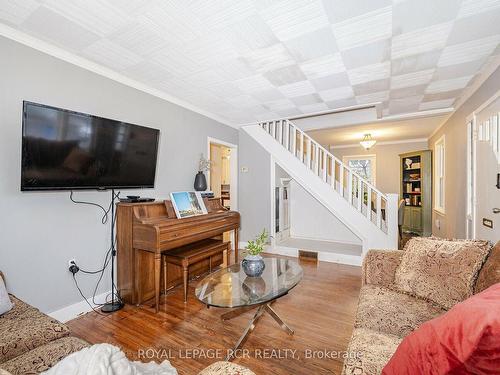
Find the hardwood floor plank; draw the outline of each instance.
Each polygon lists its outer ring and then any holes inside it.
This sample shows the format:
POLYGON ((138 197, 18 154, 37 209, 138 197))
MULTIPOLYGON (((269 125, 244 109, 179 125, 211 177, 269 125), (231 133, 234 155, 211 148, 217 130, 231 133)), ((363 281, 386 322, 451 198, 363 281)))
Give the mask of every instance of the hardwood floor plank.
MULTIPOLYGON (((296 288, 273 304, 273 308, 296 333, 292 336, 287 335, 270 316, 265 313, 243 347, 249 355, 238 357, 234 362, 248 367, 257 374, 296 375, 306 375, 341 374, 343 358, 325 358, 325 351, 342 353, 346 350, 352 331, 361 281, 359 267, 341 265, 332 263, 301 261, 305 277, 296 288), (316 358, 305 358, 308 350, 317 354, 316 358)), ((184 304, 182 287, 175 289, 161 299, 160 311, 155 315, 152 303, 139 307, 128 305, 122 310, 107 316, 90 313, 68 322, 73 334, 92 343, 106 342, 120 346, 130 359, 144 361, 169 359, 181 375, 195 374, 217 360, 221 360, 238 339, 254 312, 250 311, 223 323, 219 317, 228 310, 213 308, 208 309, 194 296, 195 280, 190 283, 188 303, 184 304), (220 358, 187 358, 194 350, 199 350, 206 355, 211 352, 214 356, 219 349, 220 358)))

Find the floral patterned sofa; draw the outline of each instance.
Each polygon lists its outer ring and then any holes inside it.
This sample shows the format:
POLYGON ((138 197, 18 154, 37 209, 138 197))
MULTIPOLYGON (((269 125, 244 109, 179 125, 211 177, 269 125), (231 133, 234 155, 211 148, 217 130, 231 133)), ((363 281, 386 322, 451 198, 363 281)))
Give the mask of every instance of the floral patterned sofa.
MULTIPOLYGON (((76 337, 71 336, 67 326, 48 316, 12 295, 9 295, 14 306, 11 310, 0 316, 0 375, 19 375, 38 374, 47 370, 68 355, 90 345, 88 343, 76 337)), ((227 362, 217 362, 203 370, 199 375, 255 375, 253 372, 241 366, 227 362)), ((1 271, 0 277, 4 278, 1 271)))
MULTIPOLYGON (((414 287, 419 285, 418 280, 411 280, 415 273, 413 269, 403 269, 403 256, 415 248, 419 251, 428 251, 429 260, 432 258, 437 241, 453 241, 459 246, 465 244, 467 241, 431 238, 415 238, 408 242, 404 250, 369 250, 364 259, 362 269, 362 287, 360 293, 353 334, 348 349, 349 355, 344 362, 343 375, 371 375, 380 374, 384 366, 389 360, 404 337, 424 323, 444 313, 455 303, 460 302, 459 298, 439 304, 434 302, 433 294, 445 288, 453 292, 454 285, 465 285, 467 280, 451 280, 446 276, 449 272, 433 266, 431 261, 424 265, 428 273, 438 281, 441 276, 441 283, 431 290, 424 290, 429 298, 422 298, 406 290, 401 290, 401 284, 396 281, 403 271, 409 278, 410 286, 414 287)), ((500 281, 500 241, 493 248, 485 241, 468 241, 481 248, 476 260, 464 259, 457 259, 456 264, 449 263, 456 277, 466 274, 472 275, 469 281, 471 285, 470 294, 479 292, 500 281)), ((460 296, 459 292, 447 295, 460 296)))

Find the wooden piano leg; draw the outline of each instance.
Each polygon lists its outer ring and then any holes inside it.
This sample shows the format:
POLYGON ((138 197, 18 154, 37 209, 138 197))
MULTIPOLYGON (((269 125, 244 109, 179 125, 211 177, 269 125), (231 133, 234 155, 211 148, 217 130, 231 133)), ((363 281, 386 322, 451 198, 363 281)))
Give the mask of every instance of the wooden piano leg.
POLYGON ((190 267, 186 264, 184 265, 183 266, 183 278, 184 296, 184 303, 187 303, 188 286, 189 280, 189 271, 188 267, 190 267))
POLYGON ((226 249, 223 252, 223 267, 227 267, 229 266, 228 261, 228 255, 230 252, 230 245, 228 245, 226 249))
POLYGON ((234 243, 235 255, 235 263, 239 263, 238 256, 238 252, 239 236, 238 229, 237 227, 234 231, 234 239, 235 245, 234 243))
POLYGON ((155 292, 155 311, 157 312, 159 311, 160 295, 160 291, 161 287, 160 283, 161 277, 161 273, 162 263, 161 265, 162 258, 161 254, 157 253, 155 255, 154 263, 155 261, 154 270, 155 292))
POLYGON ((167 292, 167 262, 165 257, 163 255, 162 257, 163 275, 163 294, 166 294, 167 292))

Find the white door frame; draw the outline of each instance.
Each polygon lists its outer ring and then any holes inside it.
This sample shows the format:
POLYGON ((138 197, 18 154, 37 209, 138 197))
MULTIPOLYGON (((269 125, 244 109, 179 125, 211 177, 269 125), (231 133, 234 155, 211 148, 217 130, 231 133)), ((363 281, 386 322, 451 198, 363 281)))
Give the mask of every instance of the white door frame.
POLYGON ((477 215, 476 210, 477 212, 477 166, 476 143, 478 139, 478 132, 476 118, 476 113, 479 113, 486 108, 500 96, 500 90, 499 90, 470 114, 466 118, 467 125, 466 129, 469 130, 469 123, 472 127, 472 133, 467 132, 467 142, 471 141, 470 163, 473 163, 469 166, 469 149, 467 155, 466 171, 467 175, 471 165, 473 167, 473 172, 471 176, 470 175, 472 188, 469 188, 469 181, 467 181, 466 206, 467 208, 469 204, 469 201, 472 206, 470 212, 470 218, 467 211, 466 214, 465 220, 466 228, 466 234, 467 238, 476 239, 477 225, 476 219, 477 215), (468 224, 468 220, 472 220, 472 233, 469 233, 468 224), (471 133, 473 138, 469 140, 471 133))
MULTIPOLYGON (((233 144, 216 138, 211 137, 207 137, 207 159, 211 158, 210 157, 210 145, 213 144, 221 145, 227 147, 231 149, 230 168, 230 194, 231 210, 236 211, 238 210, 238 145, 233 144)), ((210 169, 207 173, 207 183, 210 188, 210 169)))
POLYGON ((471 239, 475 239, 476 237, 476 182, 476 172, 477 168, 476 157, 476 142, 477 138, 476 117, 474 113, 472 115, 467 117, 467 125, 466 129, 467 133, 467 151, 466 174, 467 178, 466 201, 466 238, 471 239))

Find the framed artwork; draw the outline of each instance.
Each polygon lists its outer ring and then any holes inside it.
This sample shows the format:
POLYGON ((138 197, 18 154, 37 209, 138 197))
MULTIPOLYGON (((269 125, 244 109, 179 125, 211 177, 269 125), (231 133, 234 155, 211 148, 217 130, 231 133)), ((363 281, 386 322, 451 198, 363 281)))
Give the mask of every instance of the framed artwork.
POLYGON ((178 219, 207 214, 207 210, 200 192, 188 191, 182 192, 176 192, 170 193, 171 201, 173 205, 176 215, 178 219))

